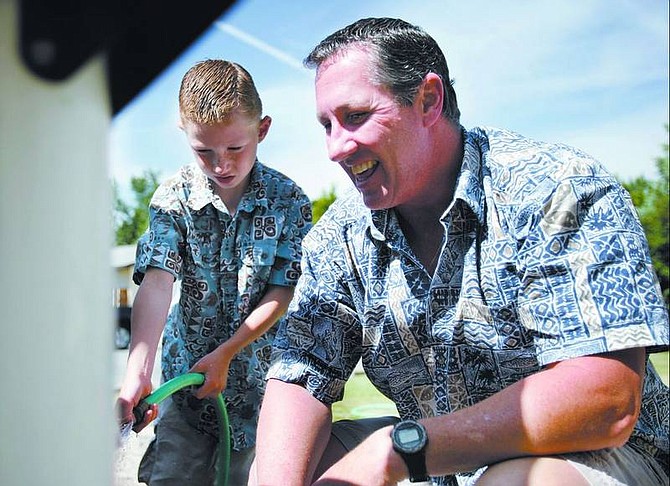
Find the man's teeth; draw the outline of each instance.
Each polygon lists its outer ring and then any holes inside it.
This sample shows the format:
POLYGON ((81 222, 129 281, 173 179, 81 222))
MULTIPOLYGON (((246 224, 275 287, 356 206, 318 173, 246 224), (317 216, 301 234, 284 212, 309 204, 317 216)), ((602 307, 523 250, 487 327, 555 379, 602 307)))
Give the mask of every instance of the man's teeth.
POLYGON ((376 161, 366 161, 366 162, 356 165, 352 166, 351 170, 354 175, 359 175, 368 170, 372 168, 376 165, 376 161))

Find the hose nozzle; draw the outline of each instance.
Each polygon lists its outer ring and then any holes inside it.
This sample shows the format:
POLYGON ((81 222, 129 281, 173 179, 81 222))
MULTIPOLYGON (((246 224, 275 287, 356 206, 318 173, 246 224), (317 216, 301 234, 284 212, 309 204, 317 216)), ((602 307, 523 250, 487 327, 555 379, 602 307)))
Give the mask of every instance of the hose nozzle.
POLYGON ((145 400, 141 400, 137 406, 133 410, 134 421, 133 424, 133 431, 138 432, 136 429, 143 421, 146 413, 150 408, 150 404, 145 400))

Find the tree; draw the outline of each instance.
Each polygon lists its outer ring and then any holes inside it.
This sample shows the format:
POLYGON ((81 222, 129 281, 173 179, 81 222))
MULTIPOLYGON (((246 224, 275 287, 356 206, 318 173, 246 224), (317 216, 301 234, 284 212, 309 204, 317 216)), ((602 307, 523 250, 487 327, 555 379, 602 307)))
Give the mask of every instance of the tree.
MULTIPOLYGON (((630 194, 634 204, 637 210, 649 244, 653 264, 661 285, 666 304, 670 307, 670 207, 669 200, 670 150, 669 144, 667 142, 662 145, 664 154, 655 160, 659 175, 658 179, 650 180, 639 177, 627 183, 623 184, 630 194)), ((665 124, 666 133, 669 125, 665 124)))
POLYGON ((132 177, 130 185, 133 195, 133 199, 132 204, 127 203, 120 195, 117 183, 113 180, 113 184, 114 207, 113 216, 115 235, 115 244, 120 245, 135 244, 139 238, 144 232, 148 226, 149 222, 149 205, 152 195, 160 184, 158 173, 150 170, 144 172, 142 176, 132 177))
POLYGON ((325 212, 328 208, 336 199, 336 194, 335 189, 332 185, 328 191, 322 193, 320 197, 316 199, 312 202, 313 222, 315 224, 325 212))

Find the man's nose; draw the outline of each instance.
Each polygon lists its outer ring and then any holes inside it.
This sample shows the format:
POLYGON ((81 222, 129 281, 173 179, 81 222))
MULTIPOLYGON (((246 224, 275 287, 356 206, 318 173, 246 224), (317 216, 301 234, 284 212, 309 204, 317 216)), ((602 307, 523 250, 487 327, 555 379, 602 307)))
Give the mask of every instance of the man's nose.
POLYGON ((327 146, 329 158, 333 161, 340 162, 353 154, 357 149, 357 144, 353 138, 350 131, 340 128, 333 127, 327 139, 327 146))

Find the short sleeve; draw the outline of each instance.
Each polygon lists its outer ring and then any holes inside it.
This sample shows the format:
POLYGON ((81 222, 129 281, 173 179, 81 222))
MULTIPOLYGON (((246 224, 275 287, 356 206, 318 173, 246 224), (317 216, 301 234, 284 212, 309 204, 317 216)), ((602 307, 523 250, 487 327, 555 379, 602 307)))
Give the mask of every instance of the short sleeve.
POLYGON ((629 196, 612 177, 572 177, 560 181, 548 197, 519 225, 528 231, 523 236, 520 253, 522 278, 519 299, 520 315, 523 325, 534 332, 540 363, 545 364, 569 358, 636 347, 652 347, 668 343, 668 317, 657 278, 653 269, 646 239, 629 196))
POLYGON ((277 242, 276 254, 269 284, 295 287, 301 273, 300 264, 302 253, 302 241, 311 227, 311 204, 308 198, 297 188, 285 199, 285 218, 280 237, 277 242))
POLYGON ((154 267, 171 273, 177 280, 181 274, 183 261, 182 254, 185 243, 185 229, 183 225, 183 205, 179 203, 177 190, 167 183, 158 188, 152 199, 149 209, 150 220, 149 227, 139 240, 137 245, 135 267, 132 280, 139 285, 149 267, 154 267))
POLYGON ((267 377, 302 386, 317 399, 328 405, 342 399, 346 382, 361 356, 362 326, 351 295, 346 283, 346 263, 337 257, 345 252, 336 250, 336 238, 325 240, 333 234, 318 227, 305 238, 302 274, 286 317, 281 324, 274 342, 273 363, 267 377))

